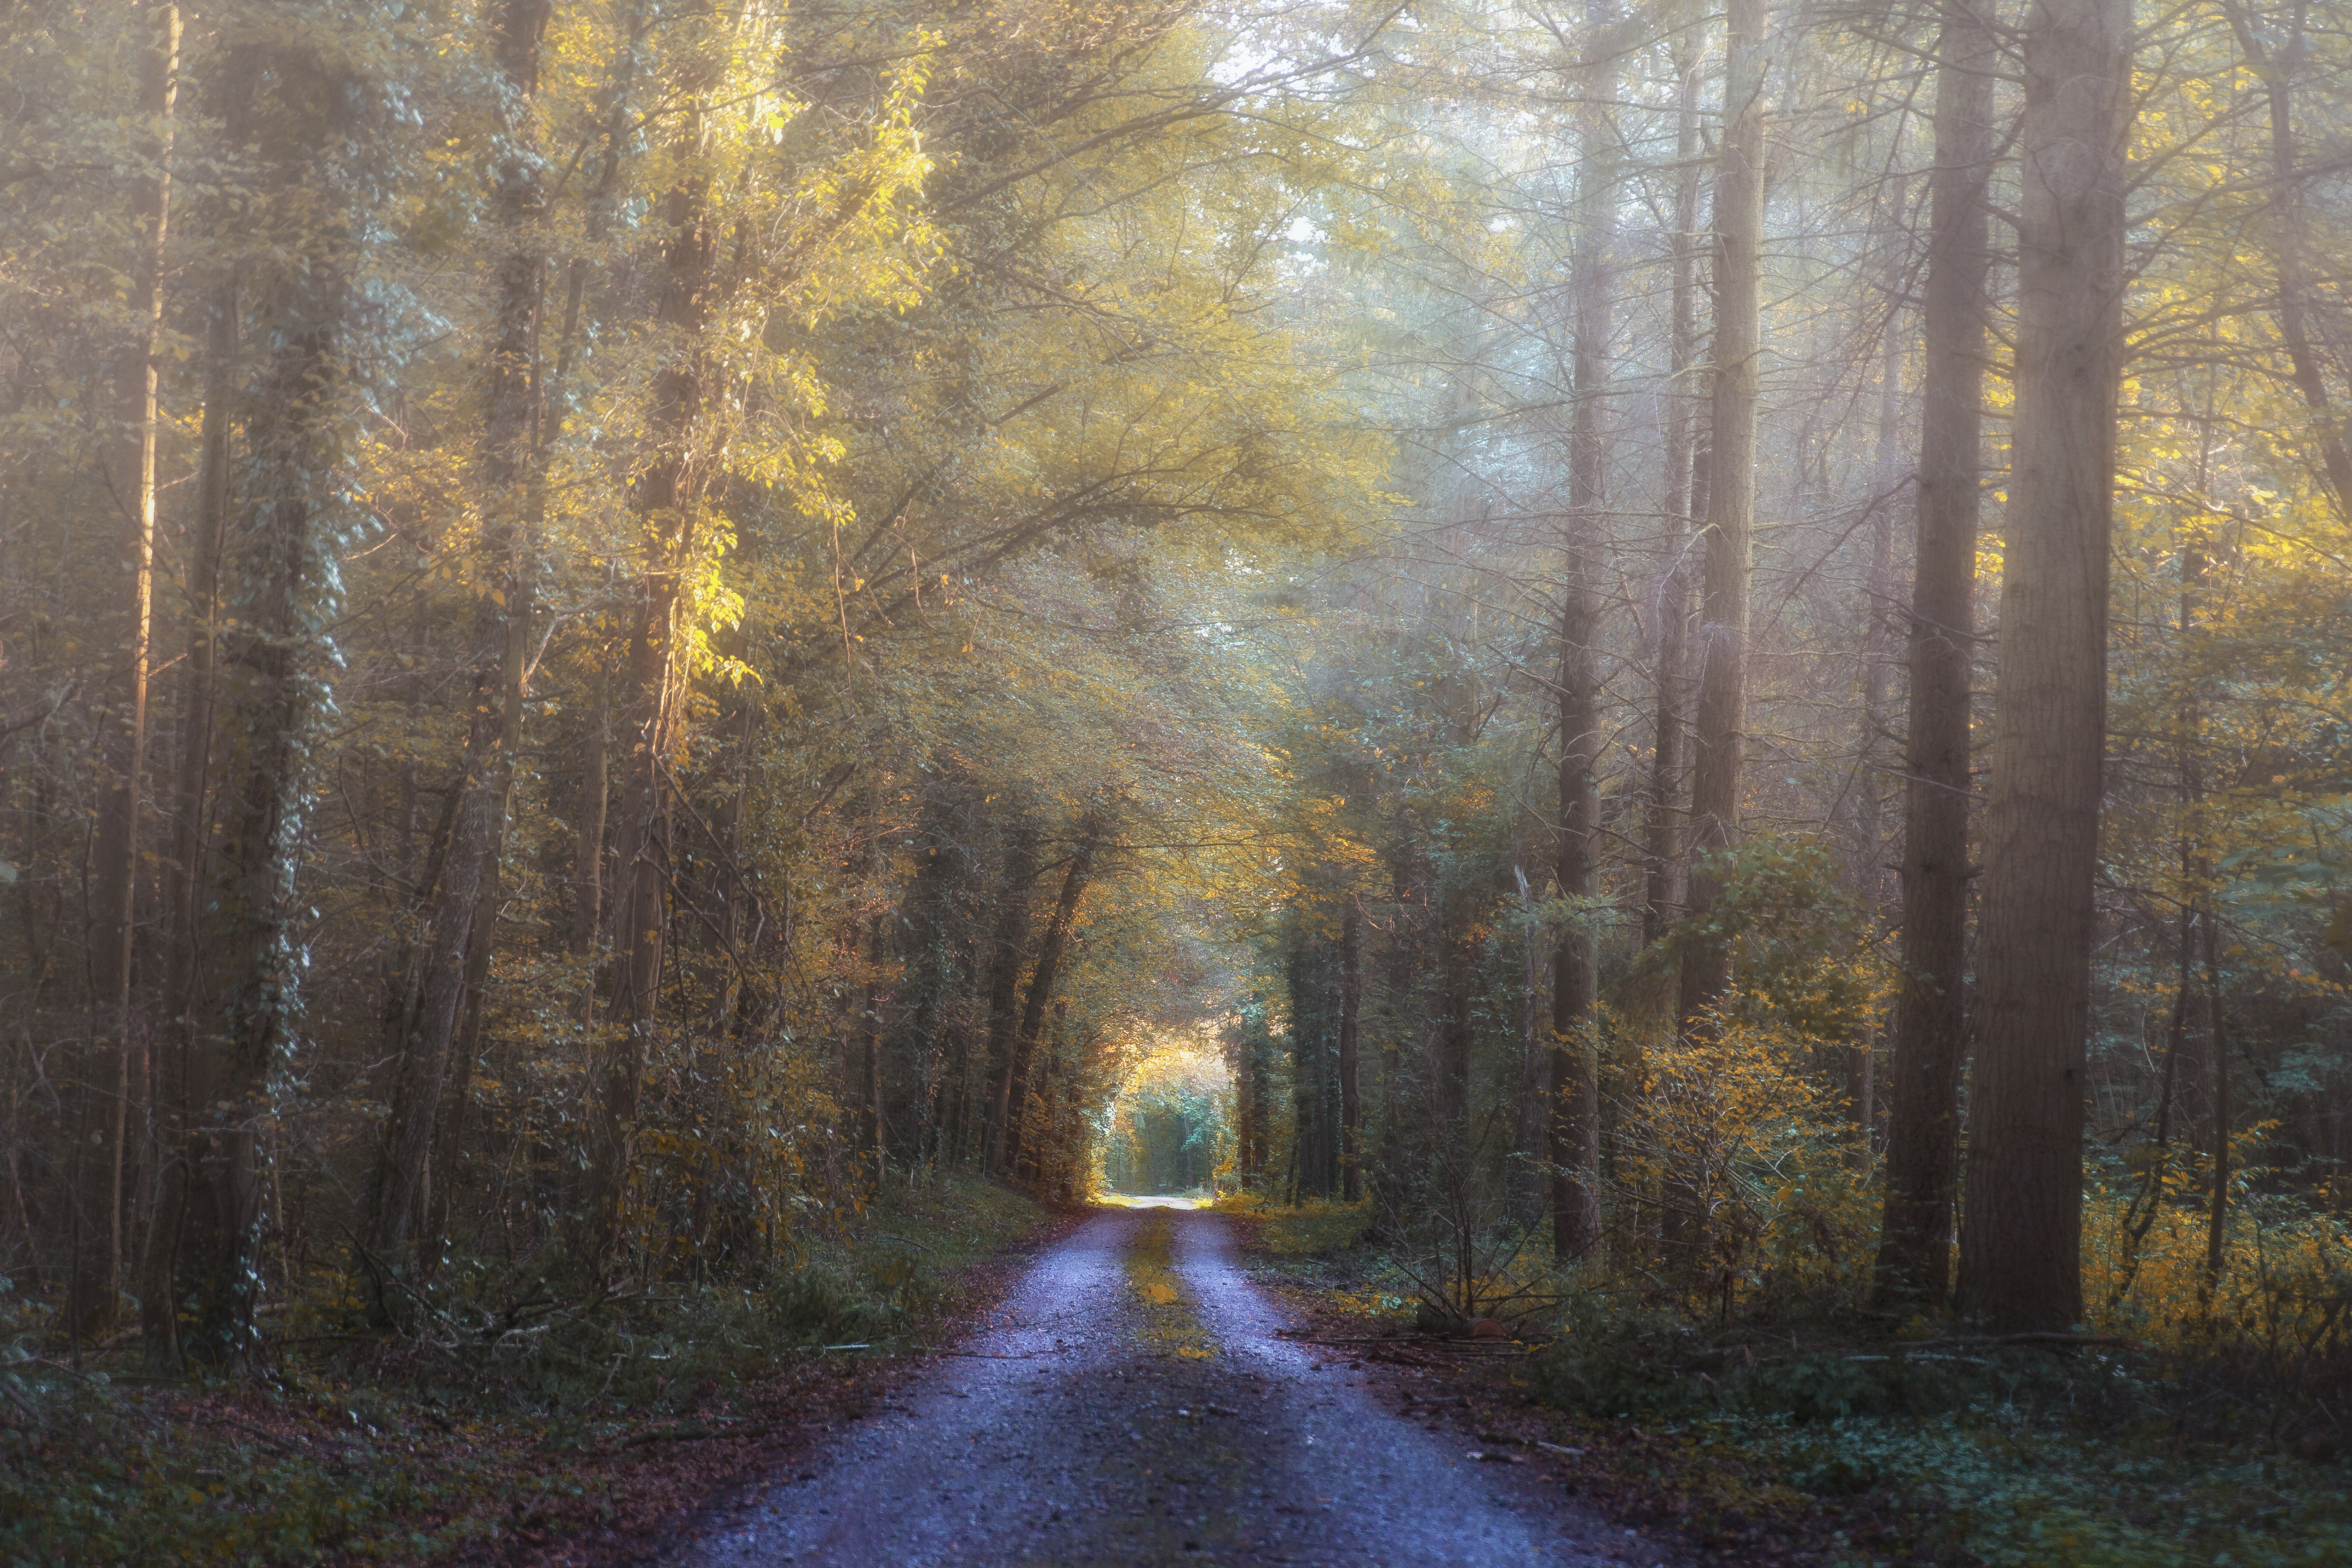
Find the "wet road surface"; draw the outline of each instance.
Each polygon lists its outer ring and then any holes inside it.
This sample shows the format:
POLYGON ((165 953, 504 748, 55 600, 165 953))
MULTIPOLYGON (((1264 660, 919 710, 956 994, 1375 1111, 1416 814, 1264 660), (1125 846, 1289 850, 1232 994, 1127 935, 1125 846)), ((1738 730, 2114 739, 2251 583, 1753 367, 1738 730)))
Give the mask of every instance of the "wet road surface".
POLYGON ((1349 1373, 1327 1352, 1275 1339, 1282 1320, 1236 1268, 1228 1223, 1213 1214, 1153 1209, 1104 1212, 1039 1258, 987 1328, 934 1372, 842 1435, 670 1562, 677 1568, 746 1568, 758 1564, 1113 1564, 1180 1563, 1652 1565, 1667 1560, 1656 1543, 1578 1510, 1532 1468, 1476 1462, 1460 1434, 1426 1431, 1376 1402, 1365 1373, 1349 1373))

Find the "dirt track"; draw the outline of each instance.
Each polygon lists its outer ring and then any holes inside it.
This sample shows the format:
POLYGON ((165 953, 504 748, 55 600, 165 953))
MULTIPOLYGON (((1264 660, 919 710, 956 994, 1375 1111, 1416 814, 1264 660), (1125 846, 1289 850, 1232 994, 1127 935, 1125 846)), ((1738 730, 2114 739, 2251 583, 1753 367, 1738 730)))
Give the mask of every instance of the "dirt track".
POLYGON ((1234 1265, 1228 1223, 1208 1213, 1127 1210, 1097 1216, 1037 1260, 992 1323, 950 1359, 667 1561, 677 1568, 743 1568, 751 1564, 1044 1563, 1656 1564, 1664 1559, 1656 1544, 1573 1508, 1534 1468, 1477 1461, 1463 1437, 1418 1426, 1373 1398, 1372 1373, 1348 1371, 1332 1354, 1276 1339, 1281 1319, 1234 1265))

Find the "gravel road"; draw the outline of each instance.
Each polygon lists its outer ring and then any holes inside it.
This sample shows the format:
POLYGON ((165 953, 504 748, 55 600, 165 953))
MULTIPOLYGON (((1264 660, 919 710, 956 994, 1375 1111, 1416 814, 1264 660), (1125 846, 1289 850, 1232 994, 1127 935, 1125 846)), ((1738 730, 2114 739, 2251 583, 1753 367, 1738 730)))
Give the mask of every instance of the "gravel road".
POLYGON ((1476 1461, 1461 1435, 1426 1429, 1376 1401, 1370 1373, 1350 1372, 1330 1352, 1275 1339, 1283 1320, 1234 1265, 1229 1224, 1213 1214, 1140 1208, 1102 1213, 1039 1258, 988 1327, 943 1364, 732 1512, 707 1523, 703 1538, 667 1559, 674 1568, 743 1568, 754 1564, 1233 1563, 1642 1565, 1665 1561, 1657 1544, 1575 1508, 1534 1468, 1476 1461))

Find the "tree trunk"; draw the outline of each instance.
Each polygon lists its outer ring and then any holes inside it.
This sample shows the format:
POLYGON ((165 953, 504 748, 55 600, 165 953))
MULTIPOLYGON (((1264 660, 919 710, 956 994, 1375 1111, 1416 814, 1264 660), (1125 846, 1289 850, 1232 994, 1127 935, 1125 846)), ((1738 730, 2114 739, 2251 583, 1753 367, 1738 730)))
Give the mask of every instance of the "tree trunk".
POLYGON ((494 856, 500 850, 514 749, 520 739, 522 678, 533 576, 529 565, 539 413, 538 333, 546 259, 529 228, 543 204, 533 113, 541 37, 549 16, 546 0, 506 0, 497 42, 507 116, 497 211, 506 247, 498 267, 482 463, 487 517, 482 545, 483 577, 496 587, 476 598, 470 662, 473 668, 468 731, 453 832, 431 915, 420 1000, 401 1044, 390 1112, 375 1169, 363 1237, 379 1263, 399 1264, 429 1212, 433 1143, 454 1042, 467 1005, 476 923, 491 917, 482 905, 494 856))
POLYGON ((1002 1144, 991 1164, 1003 1173, 1011 1175, 1018 1164, 1029 1089, 1030 1068, 1079 902, 1090 879, 1103 828, 1102 821, 1091 815, 1079 825, 1078 837, 1053 917, 1041 940, 1001 1095, 1002 1144))
POLYGON ((1764 35, 1767 0, 1728 0, 1724 139, 1718 155, 1715 197, 1714 366, 1705 565, 1696 652, 1699 667, 1690 837, 1692 859, 1686 916, 1699 925, 1683 955, 1678 1016, 1685 1029, 1698 1026, 1729 986, 1729 943, 1703 929, 1717 893, 1715 875, 1698 857, 1730 847, 1738 816, 1744 733, 1760 342, 1759 292, 1764 205, 1764 35))
POLYGON ((228 531, 229 477, 235 432, 234 380, 240 309, 236 280, 219 284, 207 303, 205 404, 201 425, 195 521, 184 576, 188 629, 179 713, 171 851, 165 868, 165 916, 169 930, 152 1114, 155 1155, 138 1274, 143 1353, 151 1374, 175 1375, 182 1363, 175 1282, 184 1224, 194 1124, 193 1072, 199 1037, 197 985, 205 921, 198 894, 207 885, 205 816, 211 758, 222 553, 228 531))
POLYGON ((1939 1304, 1948 1298, 1963 1052, 1975 556, 1979 510, 1988 284, 1992 260, 1988 186, 1997 143, 1993 102, 1998 43, 1976 0, 1948 0, 1938 47, 1930 225, 1923 324, 1924 351, 1914 574, 1908 625, 1909 705, 1901 870, 1901 986, 1895 1005, 1885 1190, 1874 1289, 1882 1302, 1939 1304))
MULTIPOLYGON (((1887 313, 1883 337, 1869 569, 1864 593, 1864 639, 1862 656, 1863 709, 1856 770, 1858 872, 1855 882, 1872 931, 1882 930, 1885 915, 1885 789, 1881 756, 1887 719, 1889 647, 1893 595, 1893 512, 1905 482, 1899 426, 1906 247, 1902 242, 1907 182, 1899 174, 1890 183, 1882 242, 1885 250, 1882 289, 1887 313)), ((1853 1162, 1866 1172, 1876 1155, 1876 1060, 1880 1022, 1874 1013, 1862 1022, 1855 1043, 1851 1084, 1855 1132, 1853 1162)))
MULTIPOLYGON (((1595 886, 1601 681, 1599 589, 1605 499, 1605 404, 1612 315, 1609 267, 1613 231, 1615 134, 1607 110, 1616 75, 1611 63, 1586 71, 1579 107, 1578 210, 1570 284, 1572 316, 1572 397, 1570 435, 1570 522, 1559 635, 1559 830, 1558 879, 1563 899, 1589 900, 1595 886)), ((1583 1258, 1599 1244, 1599 1103, 1593 1019, 1598 993, 1597 944, 1588 922, 1577 917, 1563 930, 1555 957, 1549 1063, 1548 1150, 1554 1253, 1562 1259, 1583 1258)), ((1587 0, 1588 37, 1613 62, 1604 5, 1587 0)))
POLYGON ((1643 944, 1658 941, 1675 917, 1677 855, 1676 810, 1682 782, 1687 710, 1686 646, 1691 580, 1685 559, 1693 518, 1695 412, 1684 386, 1694 363, 1696 342, 1696 231, 1701 188, 1699 69, 1678 59, 1677 161, 1681 167, 1675 197, 1667 384, 1664 413, 1665 563, 1655 610, 1658 631, 1651 773, 1646 793, 1644 832, 1645 876, 1641 932, 1643 944))
POLYGON ((716 258, 709 176, 699 164, 709 130, 698 84, 685 89, 690 102, 678 152, 687 174, 662 201, 667 231, 654 321, 681 344, 651 380, 646 437, 653 458, 635 481, 632 500, 642 538, 643 567, 635 586, 624 689, 626 746, 614 890, 613 983, 607 1015, 623 1027, 608 1048, 595 1092, 585 1261, 600 1269, 619 1243, 643 1072, 656 1024, 667 944, 672 832, 667 760, 675 740, 682 678, 681 578, 696 549, 707 463, 698 447, 709 367, 698 338, 708 323, 709 282, 716 258))
POLYGON ((2222 8, 2252 69, 2263 84, 2271 140, 2272 169, 2272 251, 2276 278, 2275 319, 2295 385, 2312 416, 2321 458, 2320 468, 2339 518, 2352 513, 2352 450, 2347 450, 2342 418, 2334 411, 2321 364, 2313 346, 2305 313, 2311 287, 2308 233, 2296 164, 2293 92, 2305 51, 2307 4, 2298 0, 2290 5, 2289 35, 2284 50, 2275 54, 2264 47, 2240 4, 2226 0, 2222 8))
POLYGON ((2026 104, 2020 128, 2018 362, 1985 878, 1979 933, 1978 1040, 1970 1101, 1959 1289, 1961 1311, 1995 1331, 2063 1330, 2081 1317, 2080 1234, 2085 1052, 2104 746, 2109 544, 2122 326, 2125 155, 2130 16, 2127 0, 2037 0, 2023 32, 2026 104))
POLYGON ((992 938, 986 994, 988 1029, 981 1062, 982 1107, 981 1152, 984 1166, 1002 1143, 1004 1107, 998 1100, 994 1086, 1004 1080, 1009 1100, 1009 1076, 1018 1022, 1019 984, 1026 955, 1032 889, 1037 874, 1035 829, 1024 816, 1016 819, 1010 827, 992 938))
POLYGON ((1359 1076, 1361 956, 1360 917, 1352 899, 1343 915, 1340 942, 1340 1016, 1338 1063, 1340 1111, 1340 1156, 1343 1201, 1353 1205, 1361 1199, 1360 1138, 1361 1106, 1359 1076))
POLYGON ((78 1221, 96 1208, 103 1221, 81 1247, 70 1290, 69 1327, 76 1337, 99 1333, 113 1322, 121 1299, 127 1142, 134 1088, 147 1077, 134 1066, 138 1037, 131 994, 140 829, 147 750, 156 496, 158 350, 163 313, 163 266, 170 205, 181 18, 173 0, 148 0, 141 16, 148 35, 142 52, 139 113, 154 129, 141 151, 153 164, 138 193, 139 247, 130 301, 136 335, 118 363, 116 387, 121 441, 109 460, 108 479, 124 521, 124 613, 129 684, 121 723, 109 740, 110 785, 95 836, 93 879, 93 1043, 100 1042, 88 1074, 84 1163, 78 1221))
POLYGON ((595 952, 603 920, 604 879, 604 847, 609 795, 610 687, 601 668, 593 676, 595 684, 594 705, 589 721, 581 770, 582 798, 574 847, 572 951, 583 957, 595 952))
POLYGON ((1288 1031, 1291 1042, 1293 1070, 1293 1203, 1303 1197, 1326 1195, 1319 1156, 1324 1144, 1322 1085, 1326 1020, 1323 990, 1323 963, 1317 941, 1296 914, 1286 939, 1286 975, 1289 1005, 1288 1031))

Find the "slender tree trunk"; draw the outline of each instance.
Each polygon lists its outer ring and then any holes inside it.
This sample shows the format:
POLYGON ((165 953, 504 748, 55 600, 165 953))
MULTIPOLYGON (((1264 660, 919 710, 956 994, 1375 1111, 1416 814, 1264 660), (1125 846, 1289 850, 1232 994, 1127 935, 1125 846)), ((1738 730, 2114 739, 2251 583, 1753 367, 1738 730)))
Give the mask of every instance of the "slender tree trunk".
POLYGON ((1909 709, 1900 878, 1903 906, 1901 984, 1895 1008, 1886 1182, 1874 1289, 1885 1303, 1940 1303, 1948 1297, 1958 1144, 1958 1092, 1966 1040, 1964 1010, 1975 558, 1979 510, 1988 286, 1992 258, 1987 188, 1997 142, 1992 93, 2000 58, 1989 13, 1979 0, 1948 0, 1938 46, 1929 246, 1925 289, 1922 406, 1913 586, 1908 621, 1909 709))
POLYGON ((187 635, 176 736, 178 754, 164 899, 169 943, 163 989, 163 1028, 159 1037, 151 1118, 155 1160, 138 1270, 142 1345, 147 1367, 153 1375, 174 1375, 182 1364, 176 1280, 185 1218, 192 1144, 193 1079, 199 1037, 197 981, 201 967, 205 921, 199 893, 207 885, 205 816, 211 761, 222 553, 228 530, 229 473, 235 433, 235 366, 238 346, 239 296, 233 278, 215 288, 206 305, 205 392, 201 427, 195 519, 184 574, 187 635))
POLYGON ((1029 1089, 1030 1068, 1079 902, 1090 879, 1103 829, 1102 821, 1091 816, 1080 823, 1077 839, 1054 914, 1043 936, 1028 986, 1020 1024, 1001 1093, 1002 1145, 992 1163, 1009 1176, 1018 1165, 1029 1089))
POLYGON ((2128 99, 2129 0, 2037 0, 2023 28, 2026 104, 2020 130, 2018 361, 1983 905, 1979 931, 1978 1039, 1970 1099, 1959 1291, 1962 1312, 1996 1331, 2064 1329, 2079 1319, 2084 1078, 2104 751, 2109 550, 2125 271, 2124 139, 2128 99))
POLYGON ((2347 449, 2343 421, 2333 408, 2321 363, 2312 343, 2306 311, 2311 288, 2310 244, 2297 161, 2293 94, 2305 53, 2307 16, 2306 0, 2294 0, 2288 8, 2288 36, 2284 49, 2274 53, 2264 47, 2238 0, 2225 0, 2222 9, 2250 66, 2263 86, 2269 125, 2272 163, 2271 231, 2277 294, 2274 315, 2294 382, 2312 417, 2322 472, 2339 518, 2352 506, 2352 449, 2347 449))
MULTIPOLYGON (((1905 480, 1899 419, 1904 342, 1902 297, 1905 289, 1906 182, 1899 174, 1891 182, 1881 243, 1884 247, 1882 289, 1888 316, 1883 335, 1870 563, 1864 593, 1864 639, 1862 659, 1863 709, 1856 772, 1859 871, 1856 881, 1872 930, 1882 930, 1885 904, 1883 742, 1887 722, 1889 647, 1893 595, 1893 514, 1905 480)), ((1875 1155, 1878 1019, 1874 1013, 1859 1027, 1851 1078, 1855 1130, 1853 1160, 1866 1171, 1875 1155)))
POLYGON ((684 342, 651 380, 646 438, 653 459, 635 483, 632 500, 642 536, 643 566, 635 587, 624 689, 626 746, 614 894, 614 973, 608 1015, 621 1027, 598 1076, 588 1211, 587 1260, 600 1268, 619 1243, 644 1067, 656 1025, 667 945, 672 828, 667 765, 679 713, 682 572, 695 551, 707 465, 698 448, 709 368, 698 339, 708 323, 716 240, 708 174, 700 166, 709 126, 696 84, 679 147, 685 175, 663 200, 666 237, 655 323, 684 342))
POLYGON ((1035 829, 1024 816, 1016 819, 1010 827, 993 931, 986 991, 988 1027, 982 1057, 981 1154, 984 1167, 1002 1144, 1004 1108, 998 1102, 994 1086, 1004 1080, 1009 1100, 1009 1077, 1019 1020, 1019 986, 1027 950, 1032 889, 1037 875, 1035 829))
POLYGON ((148 0, 140 17, 145 29, 139 112, 152 129, 142 151, 152 166, 138 191, 140 241, 130 304, 137 333, 117 367, 116 386, 121 440, 109 460, 108 478, 124 522, 124 613, 129 686, 119 728, 110 739, 110 784, 97 829, 94 859, 93 1042, 104 1042, 93 1058, 79 1214, 98 1210, 103 1220, 84 1246, 70 1289, 72 1328, 77 1338, 110 1327, 119 1308, 124 1248, 124 1184, 134 1088, 147 1078, 135 1060, 139 1038, 131 992, 142 790, 146 770, 156 501, 158 350, 163 313, 163 254, 169 219, 181 18, 173 0, 148 0))
POLYGON ((546 258, 530 229, 543 203, 532 108, 548 0, 506 0, 497 41, 508 115, 497 212, 506 247, 498 267, 482 464, 488 518, 483 543, 484 576, 498 586, 475 600, 469 724, 453 832, 431 917, 420 999, 402 1042, 389 1117, 377 1162, 364 1237, 369 1249, 384 1264, 399 1263, 429 1213, 433 1145, 453 1047, 467 1006, 477 923, 493 917, 482 900, 500 848, 514 749, 520 739, 522 676, 533 576, 529 565, 540 399, 538 337, 546 258))
POLYGON ((1361 1199, 1360 1138, 1361 1106, 1359 1076, 1361 949, 1360 915, 1351 900, 1343 914, 1340 942, 1340 1015, 1338 1052, 1342 1196, 1351 1205, 1361 1199))
POLYGON ((1286 940, 1286 973, 1289 1003, 1288 1030, 1293 1052, 1293 1201, 1323 1194, 1319 1154, 1323 1145, 1321 1082, 1326 1023, 1322 981, 1323 964, 1317 942, 1295 913, 1286 940))
POLYGON ((1440 1009, 1436 1023, 1435 1097, 1441 1144, 1447 1163, 1457 1169, 1466 1154, 1468 1140, 1470 1064, 1473 1038, 1472 1003, 1475 984, 1476 952, 1474 942, 1460 928, 1465 914, 1449 910, 1438 937, 1440 1009))
POLYGON ((2217 1285, 2224 1273, 2231 1162, 2231 1092, 2229 1045, 2223 1010, 2223 995, 2217 953, 2219 919, 2210 915, 2203 921, 2201 950, 2211 1051, 2214 1105, 2214 1158, 2209 1207, 2205 1268, 2208 1285, 2217 1285))
MULTIPOLYGON (((1601 731, 1599 574, 1604 544, 1607 367, 1612 325, 1610 252, 1614 238, 1615 137, 1608 109, 1616 77, 1612 64, 1587 70, 1580 107, 1578 226, 1570 273, 1573 388, 1570 436, 1570 525, 1559 637, 1559 837, 1558 876, 1561 895, 1570 900, 1588 900, 1594 893, 1601 731)), ((1555 956, 1549 1071, 1549 1157, 1554 1252, 1563 1259, 1582 1258, 1600 1242, 1599 1102, 1593 1022, 1598 993, 1597 946, 1589 924, 1578 918, 1564 930, 1555 956)), ((1587 0, 1588 37, 1605 52, 1612 42, 1601 0, 1587 0)))
POLYGON ((610 687, 603 669, 594 672, 594 703, 588 726, 581 769, 582 799, 574 847, 572 951, 585 957, 594 954, 603 921, 604 840, 609 795, 610 687))
MULTIPOLYGON (((1716 180, 1714 377, 1702 612, 1696 652, 1699 664, 1690 845, 1694 855, 1685 905, 1689 918, 1702 922, 1712 911, 1717 889, 1714 873, 1697 857, 1730 848, 1737 823, 1743 751, 1760 353, 1760 278, 1764 207, 1764 91, 1766 0, 1728 0, 1725 123, 1716 180)), ((1684 951, 1678 1015, 1685 1029, 1699 1025, 1729 986, 1729 946, 1718 936, 1696 935, 1684 951)))
POLYGON ((1658 941, 1672 921, 1676 907, 1677 808, 1682 782, 1687 710, 1686 640, 1692 582, 1686 561, 1693 517, 1695 414, 1685 386, 1695 361, 1697 324, 1697 226, 1701 188, 1699 69, 1678 58, 1677 161, 1681 167, 1673 210, 1668 381, 1664 415, 1666 570, 1657 594, 1658 638, 1651 774, 1646 794, 1644 832, 1645 875, 1641 934, 1644 944, 1658 941))

